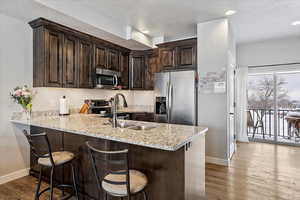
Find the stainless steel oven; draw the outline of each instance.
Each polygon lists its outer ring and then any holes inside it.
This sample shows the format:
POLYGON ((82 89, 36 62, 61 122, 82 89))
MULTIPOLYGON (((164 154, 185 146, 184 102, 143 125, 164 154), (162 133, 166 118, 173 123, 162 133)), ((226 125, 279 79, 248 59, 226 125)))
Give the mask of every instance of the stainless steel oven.
POLYGON ((120 72, 109 70, 97 68, 96 71, 96 88, 105 89, 110 89, 117 88, 118 84, 119 84, 120 76, 121 76, 120 72))

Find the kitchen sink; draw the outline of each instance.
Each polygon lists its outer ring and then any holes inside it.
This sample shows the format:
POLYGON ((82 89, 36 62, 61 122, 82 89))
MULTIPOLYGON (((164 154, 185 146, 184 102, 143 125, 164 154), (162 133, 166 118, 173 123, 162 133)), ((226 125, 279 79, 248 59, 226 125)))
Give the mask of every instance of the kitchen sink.
POLYGON ((135 126, 136 124, 132 122, 122 121, 118 121, 118 127, 121 128, 127 128, 135 126))
POLYGON ((128 127, 128 129, 137 130, 150 130, 156 128, 157 128, 157 126, 149 125, 138 125, 134 126, 128 127))
MULTIPOLYGON (((134 130, 150 130, 158 127, 158 126, 151 124, 143 124, 135 122, 126 121, 118 120, 118 128, 124 128, 134 130)), ((111 124, 110 120, 109 122, 103 124, 106 125, 111 125, 111 124)))
MULTIPOLYGON (((126 128, 131 127, 136 125, 135 123, 131 122, 124 121, 118 120, 118 122, 117 127, 122 128, 126 128)), ((108 121, 103 123, 103 125, 110 125, 111 127, 112 123, 111 119, 109 120, 108 121)))

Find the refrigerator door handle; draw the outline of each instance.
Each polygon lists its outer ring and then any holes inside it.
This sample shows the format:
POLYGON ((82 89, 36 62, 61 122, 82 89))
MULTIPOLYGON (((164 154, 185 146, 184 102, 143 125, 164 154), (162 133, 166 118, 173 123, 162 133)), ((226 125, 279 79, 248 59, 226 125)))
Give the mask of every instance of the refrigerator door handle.
POLYGON ((173 97, 173 85, 170 84, 169 89, 169 115, 171 119, 172 111, 173 97))
POLYGON ((170 116, 169 114, 170 106, 169 108, 170 104, 169 106, 170 92, 170 84, 171 83, 167 82, 167 97, 166 102, 167 106, 166 104, 167 110, 166 114, 167 112, 167 121, 169 124, 169 120, 170 116))

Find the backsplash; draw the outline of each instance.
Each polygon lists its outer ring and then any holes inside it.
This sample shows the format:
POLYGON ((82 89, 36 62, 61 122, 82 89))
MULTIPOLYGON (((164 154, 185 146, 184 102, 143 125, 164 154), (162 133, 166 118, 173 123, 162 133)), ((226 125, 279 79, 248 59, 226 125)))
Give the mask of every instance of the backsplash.
POLYGON ((36 94, 33 100, 33 111, 58 110, 59 104, 59 100, 62 96, 66 96, 69 102, 70 109, 76 109, 81 107, 85 99, 108 99, 112 97, 117 93, 121 93, 125 95, 128 105, 138 105, 153 106, 154 99, 154 95, 153 91, 141 91, 119 90, 85 89, 58 88, 35 88, 36 94))

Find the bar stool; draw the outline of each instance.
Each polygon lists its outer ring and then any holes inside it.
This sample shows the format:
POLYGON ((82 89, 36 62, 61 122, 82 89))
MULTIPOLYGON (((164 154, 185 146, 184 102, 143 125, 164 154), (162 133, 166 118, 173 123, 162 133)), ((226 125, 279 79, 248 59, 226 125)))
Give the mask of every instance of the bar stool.
POLYGON ((122 200, 126 197, 130 200, 132 195, 136 195, 142 193, 145 200, 147 200, 147 195, 145 191, 148 181, 146 175, 139 171, 129 169, 128 155, 128 151, 127 149, 119 151, 105 151, 99 150, 95 148, 88 142, 86 142, 89 152, 94 173, 96 178, 98 190, 100 191, 103 189, 105 196, 105 200, 107 200, 108 195, 114 197, 118 197, 122 200), (102 165, 101 170, 105 171, 102 176, 99 173, 98 166, 102 165), (99 165, 95 163, 98 161, 99 165))
MULTIPOLYGON (((72 162, 75 158, 75 155, 73 153, 65 151, 52 152, 51 149, 50 143, 46 133, 36 134, 29 134, 26 130, 22 130, 27 139, 30 145, 30 148, 33 155, 38 159, 38 163, 40 167, 40 169, 38 183, 35 195, 35 200, 38 200, 40 196, 41 195, 45 192, 49 190, 50 190, 50 200, 54 199, 53 198, 53 190, 55 187, 65 189, 63 188, 72 188, 73 192, 73 193, 67 196, 63 197, 63 199, 70 199, 74 194, 77 200, 78 198, 78 194, 75 175, 75 170, 73 165, 72 162), (54 185, 54 181, 53 181, 55 170, 55 168, 67 164, 69 164, 71 168, 72 174, 73 183, 72 185, 62 184, 54 185), (50 187, 49 187, 45 189, 40 192, 40 188, 42 179, 42 174, 43 168, 51 168, 50 183, 50 187), (38 146, 34 144, 34 142, 33 138, 42 138, 45 140, 47 153, 45 154, 40 153, 41 149, 37 147, 38 146)), ((64 190, 63 191, 63 196, 64 194, 64 190)))

